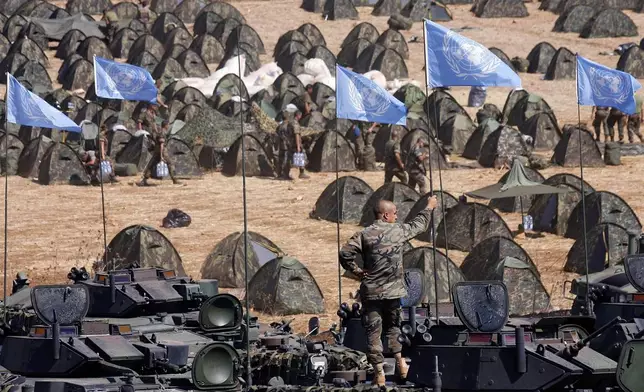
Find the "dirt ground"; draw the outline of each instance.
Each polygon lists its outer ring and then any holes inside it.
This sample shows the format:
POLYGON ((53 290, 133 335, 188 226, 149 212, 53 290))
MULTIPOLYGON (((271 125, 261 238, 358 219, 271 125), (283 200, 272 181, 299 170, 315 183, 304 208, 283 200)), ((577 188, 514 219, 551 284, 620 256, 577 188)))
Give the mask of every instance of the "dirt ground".
MULTIPOLYGON (((61 283, 72 266, 90 266, 102 253, 101 195, 99 187, 43 186, 21 177, 10 177, 8 187, 8 286, 17 271, 26 271, 34 283, 61 283)), ((105 187, 107 242, 121 229, 131 224, 145 224, 157 227, 172 241, 182 257, 186 271, 198 279, 201 265, 215 244, 229 234, 243 229, 242 181, 240 177, 227 178, 218 173, 212 173, 199 180, 186 181, 183 185, 173 185, 168 181, 149 188, 135 187, 133 178, 123 179, 121 184, 105 187), (170 208, 180 208, 192 216, 192 224, 187 229, 160 229, 161 220, 170 208)), ((288 182, 254 178, 247 178, 248 229, 263 234, 306 265, 318 282, 325 296, 327 314, 321 315, 323 329, 337 320, 338 294, 337 246, 335 223, 310 219, 309 214, 322 190, 336 178, 334 173, 313 173, 310 180, 288 182)), ((486 45, 500 48, 510 57, 525 57, 538 42, 547 41, 557 47, 564 46, 591 59, 615 67, 618 57, 600 55, 631 39, 579 39, 576 34, 550 33, 557 15, 537 10, 538 3, 527 3, 531 16, 524 19, 477 19, 468 10, 470 6, 450 6, 455 20, 445 25, 452 28, 473 27, 463 34, 486 45)), ((307 22, 315 23, 325 36, 329 48, 336 54, 343 39, 353 26, 363 21, 370 21, 382 32, 387 28, 386 17, 371 17, 369 8, 360 8, 360 21, 324 21, 319 14, 307 13, 299 8, 300 0, 274 0, 268 1, 233 1, 259 34, 270 54, 280 35, 307 22)), ((552 296, 555 309, 571 306, 563 292, 563 282, 575 276, 561 271, 572 241, 551 235, 536 239, 516 238, 538 265, 545 286, 552 296)), ((586 180, 598 190, 608 190, 620 194, 640 216, 644 211, 644 199, 637 184, 640 171, 644 169, 644 158, 626 156, 621 167, 585 169, 586 180)), ((542 81, 542 75, 521 74, 524 88, 545 98, 554 110, 561 125, 577 121, 577 107, 575 103, 575 81, 542 81)), ((461 169, 442 172, 445 190, 456 195, 496 182, 504 173, 493 169, 461 169)), ((411 58, 406 62, 412 78, 423 80, 423 52, 421 44, 410 44, 411 58)), ((382 184, 383 172, 373 173, 344 173, 362 178, 375 189, 382 184)), ((488 101, 502 107, 509 89, 497 88, 488 90, 488 101)), ((342 301, 349 301, 349 292, 357 290, 357 282, 342 278, 342 301)), ((564 172, 580 175, 578 169, 550 168, 541 172, 545 177, 564 172)), ((463 106, 467 100, 468 88, 454 88, 452 93, 463 106)), ((519 214, 501 214, 513 230, 521 220, 519 214)), ((353 225, 341 225, 342 242, 360 228, 353 225)), ((422 23, 415 23, 412 30, 403 34, 409 39, 413 34, 422 38, 422 23)), ((303 328, 310 315, 295 316, 294 327, 303 328)), ((628 13, 638 26, 644 25, 644 14, 628 13)), ((459 265, 466 255, 450 250, 449 256, 459 265)), ((53 79, 61 63, 57 58, 49 69, 53 79)), ((590 108, 582 108, 582 122, 590 117, 590 108)), ((0 212, 0 223, 4 218, 4 212, 0 212)), ((264 55, 263 62, 271 60, 264 55)))

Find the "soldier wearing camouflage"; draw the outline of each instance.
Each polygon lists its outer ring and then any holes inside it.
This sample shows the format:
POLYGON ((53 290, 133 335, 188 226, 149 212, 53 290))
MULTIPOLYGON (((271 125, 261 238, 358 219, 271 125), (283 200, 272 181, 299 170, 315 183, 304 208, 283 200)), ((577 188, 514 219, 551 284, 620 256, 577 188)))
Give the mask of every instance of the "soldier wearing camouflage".
POLYGON ((604 129, 604 138, 605 142, 609 140, 614 142, 614 135, 610 135, 607 121, 608 115, 609 117, 610 108, 606 107, 596 106, 592 108, 592 126, 594 127, 596 140, 599 141, 600 139, 602 125, 604 129))
POLYGON ((429 158, 429 155, 424 150, 424 148, 429 146, 427 140, 422 137, 418 139, 416 144, 410 152, 409 160, 407 168, 409 179, 408 185, 414 189, 415 189, 418 184, 420 194, 423 195, 429 191, 427 182, 425 165, 429 158))
POLYGON ((114 163, 111 158, 107 154, 108 143, 107 134, 107 126, 104 124, 100 126, 99 133, 98 142, 99 150, 99 156, 101 161, 106 161, 110 163, 112 169, 109 175, 110 179, 110 182, 114 183, 119 181, 115 178, 114 169, 114 163))
POLYGON ((150 8, 149 1, 147 0, 141 0, 138 6, 138 15, 139 19, 142 23, 146 25, 149 24, 150 20, 150 8))
POLYGON ((366 130, 363 136, 364 141, 363 156, 363 169, 366 171, 376 171, 376 158, 375 149, 373 144, 377 131, 378 123, 373 123, 370 128, 366 130))
POLYGON ((398 131, 394 129, 391 133, 391 139, 385 144, 385 176, 384 183, 387 184, 391 182, 394 176, 398 178, 402 183, 407 184, 407 176, 404 165, 401 158, 401 150, 398 131))
POLYGON ((166 145, 166 136, 169 126, 168 122, 164 120, 160 128, 156 126, 154 111, 155 113, 155 105, 150 105, 143 116, 142 120, 139 121, 139 129, 145 127, 154 142, 154 151, 150 160, 146 166, 140 185, 144 186, 148 185, 147 181, 151 176, 152 169, 156 167, 156 165, 162 161, 165 162, 168 168, 168 172, 174 184, 179 184, 179 182, 174 176, 174 168, 167 152, 166 145))
MULTIPOLYGON (((302 116, 301 112, 298 110, 293 113, 286 111, 283 112, 284 121, 278 125, 276 132, 279 138, 279 148, 277 168, 277 175, 279 179, 292 180, 290 173, 292 161, 294 153, 303 151, 301 137, 299 122, 302 116)), ((300 173, 299 178, 304 179, 309 178, 305 171, 304 167, 299 168, 300 173)))
POLYGON ((640 94, 636 94, 635 97, 636 104, 635 113, 628 116, 627 124, 629 141, 630 143, 634 143, 634 134, 639 138, 640 142, 644 142, 644 139, 640 131, 640 128, 642 120, 644 105, 644 98, 640 94))
POLYGON ((104 11, 104 18, 106 23, 105 30, 105 37, 108 43, 112 42, 115 36, 118 29, 118 23, 119 19, 117 15, 114 11, 104 11))
POLYGON ((428 199, 427 209, 423 210, 412 220, 405 224, 396 223, 397 217, 397 208, 391 201, 381 200, 376 207, 377 220, 363 231, 355 233, 341 249, 339 253, 340 262, 343 267, 361 279, 360 296, 363 306, 362 322, 367 336, 367 358, 376 371, 374 383, 380 386, 385 384, 383 348, 381 337, 384 324, 389 347, 396 359, 396 371, 402 379, 406 378, 408 368, 401 354, 402 347, 397 339, 400 334, 401 311, 400 301, 406 294, 403 277, 402 251, 405 243, 428 229, 432 211, 437 205, 436 197, 432 197, 428 199), (364 263, 364 269, 359 267, 355 261, 359 253, 364 263))
POLYGON ((624 113, 619 110, 615 108, 611 108, 607 121, 608 130, 611 140, 614 140, 614 127, 617 123, 619 142, 623 144, 624 134, 624 128, 627 124, 627 117, 624 113))

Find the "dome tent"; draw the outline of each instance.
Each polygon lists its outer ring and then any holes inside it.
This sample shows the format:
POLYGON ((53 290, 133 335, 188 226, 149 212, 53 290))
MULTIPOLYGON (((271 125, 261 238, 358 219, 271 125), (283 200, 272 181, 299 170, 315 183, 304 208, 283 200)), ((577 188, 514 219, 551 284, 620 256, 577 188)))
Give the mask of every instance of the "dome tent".
MULTIPOLYGON (((607 267, 622 263, 624 258, 628 253, 628 245, 629 237, 627 229, 620 225, 612 223, 600 223, 590 229, 586 237, 587 244, 588 266, 588 272, 593 273, 602 271, 607 267)), ((579 237, 575 242, 568 252, 567 258, 563 270, 567 272, 572 272, 581 274, 585 274, 585 263, 586 259, 584 255, 585 246, 583 237, 579 237)))
POLYGON ((186 276, 181 259, 177 251, 170 241, 160 232, 153 227, 142 225, 133 225, 123 229, 112 239, 108 245, 106 254, 94 266, 94 271, 104 271, 127 268, 133 265, 137 265, 140 267, 158 267, 174 270, 178 276, 186 276))
MULTIPOLYGON (((244 256, 243 251, 244 245, 244 240, 243 233, 235 232, 222 239, 213 249, 206 258, 201 269, 201 274, 204 279, 218 279, 220 288, 233 288, 244 287, 244 256)), ((249 245, 247 254, 249 269, 249 281, 259 269, 268 262, 283 254, 282 250, 269 239, 256 232, 248 231, 248 238, 249 245)))
MULTIPOLYGON (((417 268, 424 272, 425 284, 426 302, 431 303, 435 303, 434 274, 434 259, 433 255, 434 251, 431 247, 418 247, 404 253, 403 258, 403 266, 405 270, 412 268, 417 268)), ((450 286, 456 283, 466 281, 465 277, 457 265, 442 252, 436 250, 436 270, 439 284, 438 291, 439 302, 450 302, 450 286)))
POLYGON ((249 290, 247 297, 250 304, 255 310, 273 315, 318 314, 324 312, 324 299, 319 286, 307 268, 297 260, 288 256, 272 259, 257 271, 249 283, 249 290))
POLYGON ((508 238, 512 238, 511 232, 504 220, 493 210, 488 206, 478 203, 459 203, 447 211, 437 230, 436 246, 441 247, 445 247, 449 244, 449 249, 454 249, 467 252, 470 252, 476 244, 488 238, 498 236, 508 238), (447 225, 446 230, 443 225, 447 225))
POLYGON ((314 209, 311 213, 311 217, 336 222, 339 213, 340 217, 340 223, 359 223, 362 214, 362 210, 369 198, 373 193, 373 189, 365 182, 359 178, 351 176, 344 176, 329 184, 321 194, 316 202, 314 209), (338 198, 341 204, 338 207, 338 198))

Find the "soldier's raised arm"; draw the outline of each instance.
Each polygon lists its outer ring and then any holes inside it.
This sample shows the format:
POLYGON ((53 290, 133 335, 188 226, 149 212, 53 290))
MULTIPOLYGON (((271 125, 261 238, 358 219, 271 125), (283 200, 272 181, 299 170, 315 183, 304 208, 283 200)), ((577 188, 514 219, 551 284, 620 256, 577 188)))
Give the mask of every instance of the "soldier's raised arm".
POLYGON ((436 196, 433 196, 428 199, 427 207, 423 210, 413 219, 407 223, 399 225, 403 232, 404 241, 408 241, 412 239, 429 228, 430 223, 431 219, 431 214, 432 210, 436 208, 437 204, 437 200, 436 196))
POLYGON ((357 255, 362 253, 362 232, 357 232, 342 247, 339 252, 339 258, 341 266, 346 270, 360 277, 364 276, 364 271, 356 264, 355 260, 357 255))

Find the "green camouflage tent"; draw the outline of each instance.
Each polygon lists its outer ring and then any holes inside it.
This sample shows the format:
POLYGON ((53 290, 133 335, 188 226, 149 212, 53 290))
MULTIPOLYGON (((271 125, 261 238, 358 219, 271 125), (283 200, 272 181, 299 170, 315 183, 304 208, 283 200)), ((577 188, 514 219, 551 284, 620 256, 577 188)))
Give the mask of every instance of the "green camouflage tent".
POLYGON ((174 270, 178 276, 186 276, 181 259, 177 251, 167 237, 153 227, 142 225, 132 225, 120 231, 110 242, 106 253, 101 260, 97 261, 94 266, 94 271, 103 271, 127 268, 133 265, 137 265, 140 267, 158 267, 174 270))
POLYGON ((359 223, 362 213, 363 208, 374 191, 366 182, 359 178, 351 176, 344 176, 329 184, 322 193, 316 202, 314 209, 311 213, 311 217, 330 221, 334 222, 338 221, 338 213, 340 223, 359 223))
POLYGON ((317 283, 306 267, 297 260, 288 256, 284 256, 272 260, 262 266, 255 274, 249 283, 249 291, 246 296, 255 310, 273 315, 316 314, 324 312, 324 300, 323 295, 317 283))
MULTIPOLYGON (((235 232, 222 239, 211 251, 202 265, 201 272, 202 278, 207 279, 218 279, 220 288, 235 288, 244 287, 244 276, 245 272, 244 257, 244 242, 243 233, 235 232)), ((249 231, 248 234, 248 240, 249 244, 247 252, 249 271, 249 281, 253 276, 264 264, 283 254, 280 248, 267 238, 258 233, 249 231)))

